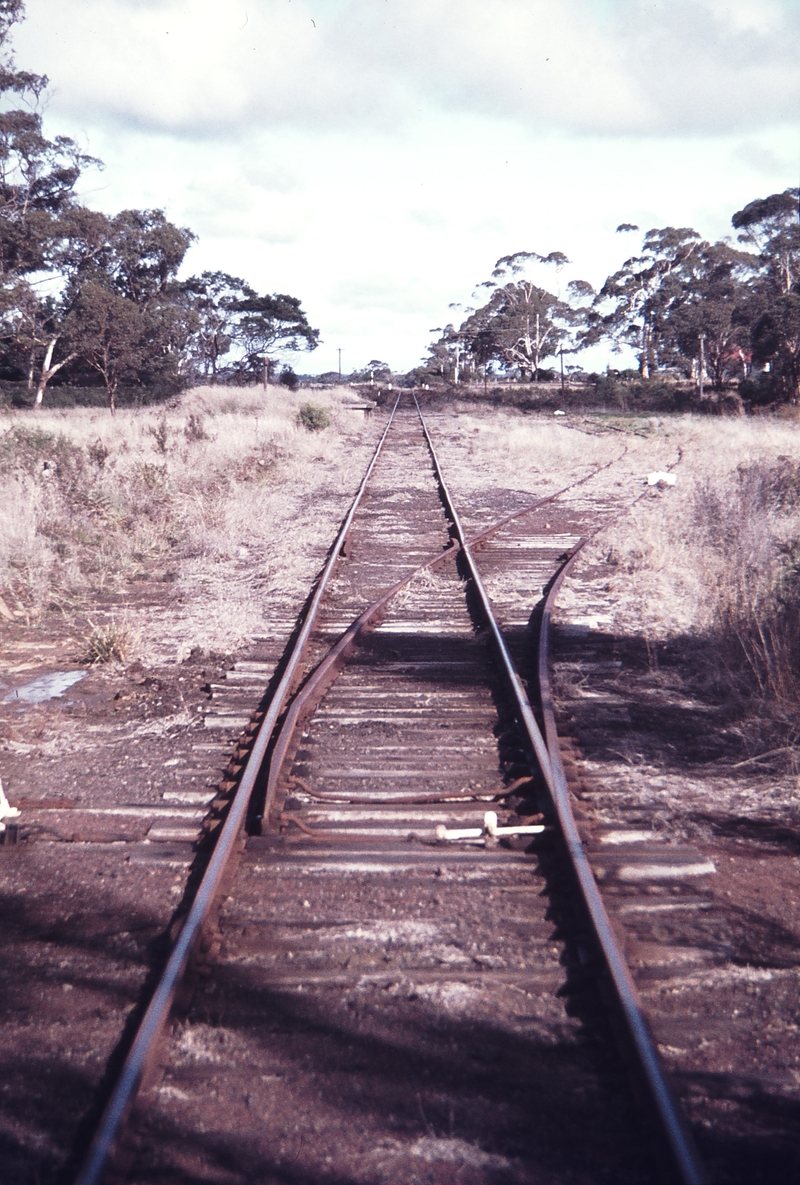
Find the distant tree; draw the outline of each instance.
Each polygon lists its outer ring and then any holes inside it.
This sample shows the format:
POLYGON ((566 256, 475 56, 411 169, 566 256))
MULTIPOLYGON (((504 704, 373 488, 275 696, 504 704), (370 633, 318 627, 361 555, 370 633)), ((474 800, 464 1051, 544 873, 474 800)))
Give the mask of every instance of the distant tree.
POLYGON ((279 379, 279 384, 286 387, 292 391, 296 391, 299 386, 299 380, 293 369, 286 365, 282 370, 279 379))
POLYGON ((486 325, 478 330, 470 341, 470 351, 477 365, 483 373, 484 383, 484 390, 486 388, 490 363, 495 359, 505 360, 502 342, 494 326, 486 325))
POLYGON ((41 117, 34 112, 17 110, 0 112, 0 281, 7 286, 20 277, 50 270, 53 263, 53 254, 62 238, 61 216, 75 205, 74 189, 83 168, 100 163, 79 150, 73 141, 66 137, 47 140, 41 132, 41 117))
POLYGON ((800 399, 800 330, 798 308, 800 297, 800 197, 797 189, 788 190, 755 200, 733 215, 732 222, 734 229, 740 230, 739 241, 758 250, 751 287, 752 293, 749 322, 754 364, 770 370, 769 383, 774 399, 800 399))
POLYGON ((58 274, 60 255, 70 218, 76 208, 75 187, 83 168, 100 163, 80 150, 72 139, 60 135, 51 141, 43 135, 41 117, 35 108, 47 85, 47 77, 16 69, 8 44, 10 29, 25 13, 22 0, 1 0, 0 5, 0 94, 8 105, 0 113, 0 337, 6 366, 20 367, 32 388, 39 357, 51 375, 65 363, 52 361, 58 337, 53 341, 55 305, 47 285, 40 296, 42 282, 58 274), (24 108, 11 106, 16 95, 25 103, 24 108))
POLYGON ((257 376, 263 374, 266 381, 270 360, 270 355, 278 349, 294 351, 305 349, 311 352, 319 343, 319 330, 311 328, 299 299, 285 294, 246 297, 236 303, 236 310, 243 314, 239 320, 237 334, 243 353, 240 365, 241 369, 257 376))
POLYGON ((542 361, 549 356, 555 356, 569 339, 571 349, 570 331, 578 322, 578 315, 571 304, 538 285, 524 274, 530 264, 550 265, 559 269, 570 262, 562 252, 553 252, 546 256, 533 252, 519 252, 498 259, 490 279, 479 287, 490 289, 491 295, 486 304, 474 310, 458 331, 469 344, 475 343, 481 358, 497 357, 506 369, 517 368, 522 376, 537 381, 542 361))
POLYGON ((768 364, 772 367, 776 384, 775 394, 797 401, 800 397, 800 292, 794 291, 780 294, 754 324, 752 330, 753 361, 757 364, 768 364))
POLYGON ((71 349, 102 377, 106 389, 110 411, 115 412, 117 391, 121 381, 137 379, 146 359, 148 345, 145 314, 137 304, 109 288, 91 281, 83 284, 71 308, 66 335, 71 349))
POLYGON ((221 359, 227 355, 236 342, 242 302, 255 298, 257 294, 244 280, 221 271, 204 271, 201 275, 192 277, 183 282, 182 286, 196 317, 196 325, 191 344, 192 356, 202 376, 210 379, 213 385, 217 380, 221 359))
POLYGON ((467 348, 462 334, 454 328, 453 324, 449 324, 442 329, 437 328, 430 331, 440 333, 440 337, 427 348, 429 356, 425 362, 425 367, 430 373, 452 381, 458 383, 461 377, 464 356, 467 348))
POLYGON ((160 210, 126 210, 112 218, 78 207, 66 210, 59 221, 59 236, 52 249, 52 263, 62 288, 58 295, 39 302, 38 317, 30 316, 27 339, 42 353, 34 406, 40 406, 47 385, 58 371, 81 360, 103 377, 113 411, 120 378, 150 385, 158 381, 177 382, 185 370, 189 344, 194 327, 193 313, 175 276, 193 236, 186 228, 175 227, 160 210), (120 317, 118 341, 114 338, 109 309, 120 317), (92 325, 101 333, 97 343, 91 340, 92 325), (131 335, 135 325, 140 336, 134 347, 131 335), (106 292, 110 298, 104 301, 99 293, 106 292))
MULTIPOLYGON (((604 334, 620 344, 631 346, 638 351, 640 375, 645 378, 667 360, 664 354, 673 348, 666 330, 670 307, 681 291, 681 269, 689 257, 698 250, 702 241, 700 235, 692 229, 667 227, 648 231, 645 235, 641 254, 628 259, 619 270, 607 279, 595 301, 595 317, 592 323, 594 341, 604 334)), ((621 230, 633 229, 632 224, 622 224, 621 230)))
POLYGON ((144 360, 138 375, 138 382, 144 386, 158 386, 165 390, 180 388, 193 374, 192 350, 199 319, 180 282, 168 286, 157 296, 150 301, 141 313, 145 346, 144 360))
POLYGON ((787 189, 786 191, 753 201, 732 216, 732 226, 741 232, 738 237, 743 244, 754 246, 759 253, 764 271, 764 276, 775 292, 788 293, 800 282, 800 218, 799 193, 797 189, 787 189))
POLYGON ((350 377, 351 381, 356 382, 390 382, 393 377, 393 373, 390 367, 383 361, 376 359, 372 359, 361 369, 353 372, 350 377))
POLYGON ((720 391, 729 378, 746 373, 746 360, 750 342, 749 319, 752 307, 752 294, 749 284, 755 266, 752 254, 737 250, 727 242, 702 243, 687 257, 676 273, 679 284, 664 317, 663 335, 665 347, 670 346, 691 363, 701 386, 708 374, 714 388, 720 391))
MULTIPOLYGON (((151 350, 151 370, 165 372, 182 368, 177 349, 185 345, 185 334, 176 332, 186 319, 175 300, 175 275, 194 236, 187 229, 173 226, 160 210, 126 210, 112 218, 77 205, 74 189, 83 167, 100 163, 83 153, 65 136, 49 142, 41 133, 41 116, 31 111, 0 112, 0 333, 11 355, 27 354, 26 370, 30 387, 38 368, 35 407, 41 405, 47 385, 57 372, 75 362, 85 348, 87 362, 94 370, 98 351, 88 345, 88 326, 99 322, 96 316, 86 317, 87 307, 97 312, 99 298, 94 289, 104 289, 135 305, 146 320, 123 315, 126 335, 134 321, 140 325, 151 350), (82 310, 79 330, 74 314, 79 305, 82 310), (82 301, 85 285, 92 285, 91 293, 82 301), (36 289, 44 281, 43 296, 36 289)), ((37 95, 46 80, 24 75, 37 95)), ((109 371, 109 395, 112 406, 117 385, 109 371)), ((107 354, 108 341, 99 352, 107 354)))
POLYGON ((29 388, 32 384, 36 355, 40 360, 34 405, 37 409, 42 403, 45 390, 50 381, 59 371, 73 363, 78 358, 78 351, 68 343, 70 315, 82 283, 87 277, 96 274, 100 265, 98 261, 111 251, 111 222, 106 216, 79 206, 71 206, 60 217, 52 252, 51 285, 57 278, 62 287, 59 295, 36 296, 32 289, 26 332, 17 339, 26 348, 30 347, 29 388))

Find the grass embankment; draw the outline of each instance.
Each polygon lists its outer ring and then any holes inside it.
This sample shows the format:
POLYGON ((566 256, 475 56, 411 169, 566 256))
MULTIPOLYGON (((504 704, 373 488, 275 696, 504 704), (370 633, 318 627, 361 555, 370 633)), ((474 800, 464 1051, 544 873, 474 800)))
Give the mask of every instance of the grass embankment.
POLYGON ((581 381, 567 381, 563 392, 559 378, 542 379, 539 383, 490 382, 484 387, 482 382, 435 386, 419 395, 422 404, 431 408, 447 406, 456 401, 465 406, 480 407, 513 408, 521 411, 546 413, 565 408, 585 413, 639 415, 687 413, 693 411, 705 415, 742 414, 753 405, 753 400, 743 399, 735 388, 717 392, 707 387, 702 403, 696 384, 686 381, 666 381, 662 379, 627 379, 602 374, 586 377, 581 381))
POLYGON ((611 589, 616 595, 616 629, 643 635, 649 643, 666 643, 684 648, 694 668, 696 689, 727 700, 733 715, 739 718, 746 748, 785 743, 791 749, 800 735, 800 427, 789 421, 705 419, 682 417, 666 422, 666 430, 684 452, 675 488, 642 501, 629 516, 599 538, 593 552, 614 566, 611 589))
POLYGON ((307 393, 227 388, 195 388, 174 407, 120 412, 113 418, 98 409, 3 413, 0 422, 0 614, 32 622, 55 610, 68 615, 87 611, 99 598, 117 598, 137 580, 157 578, 172 584, 180 595, 201 591, 205 610, 188 642, 218 648, 231 647, 257 628, 265 608, 284 600, 302 599, 309 579, 307 549, 326 544, 359 479, 377 429, 343 405, 353 393, 336 389, 318 397, 319 413, 300 415, 307 393), (303 426, 311 419, 319 430, 303 426))

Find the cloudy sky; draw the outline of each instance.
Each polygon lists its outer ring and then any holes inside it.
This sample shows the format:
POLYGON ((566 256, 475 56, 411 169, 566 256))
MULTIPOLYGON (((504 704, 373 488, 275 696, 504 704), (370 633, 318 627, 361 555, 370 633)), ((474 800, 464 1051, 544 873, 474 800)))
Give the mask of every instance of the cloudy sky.
POLYGON ((126 207, 158 207, 200 236, 187 259, 187 273, 213 267, 240 275, 260 290, 298 295, 324 342, 312 357, 296 359, 301 370, 335 370, 340 347, 345 371, 378 357, 403 370, 419 362, 434 328, 459 317, 449 303, 469 304, 476 284, 489 276, 496 258, 519 250, 564 251, 574 263, 557 282, 581 277, 597 285, 637 246, 636 238, 614 235, 617 224, 693 226, 710 239, 730 232, 730 215, 749 200, 798 184, 800 170, 800 0, 27 0, 27 18, 13 35, 18 65, 50 76, 45 130, 71 135, 106 163, 104 172, 87 178, 83 200, 110 213, 126 207))

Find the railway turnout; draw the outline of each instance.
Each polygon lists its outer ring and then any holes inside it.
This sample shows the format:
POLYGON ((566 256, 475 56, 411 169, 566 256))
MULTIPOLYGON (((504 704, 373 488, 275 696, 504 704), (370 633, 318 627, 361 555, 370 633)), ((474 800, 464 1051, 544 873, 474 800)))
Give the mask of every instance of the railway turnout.
MULTIPOLYGON (((533 505, 456 506, 437 455, 436 424, 428 425, 412 397, 397 404, 300 622, 259 704, 257 690, 273 670, 257 658, 241 663, 218 690, 235 744, 220 795, 206 821, 204 867, 186 911, 173 927, 174 943, 75 1178, 78 1184, 168 1182, 520 1182, 705 1180, 702 1168, 659 1057, 597 879, 578 825, 548 675, 549 619, 561 579, 582 541, 630 503, 636 492, 630 482, 594 501, 590 474, 533 505)), ((674 851, 673 864, 704 864, 701 853, 674 851)))

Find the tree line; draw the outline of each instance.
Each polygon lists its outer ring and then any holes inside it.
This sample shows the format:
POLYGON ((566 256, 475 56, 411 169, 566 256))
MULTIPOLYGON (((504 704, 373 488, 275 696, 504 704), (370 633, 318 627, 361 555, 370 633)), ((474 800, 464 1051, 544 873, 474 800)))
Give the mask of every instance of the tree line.
POLYGON ((298 298, 281 293, 260 295, 242 278, 211 270, 179 281, 178 272, 195 237, 189 228, 174 226, 160 209, 124 210, 111 217, 80 204, 75 191, 84 170, 102 165, 67 136, 45 137, 37 105, 48 83, 47 77, 17 69, 8 46, 9 31, 24 13, 23 0, 0 0, 0 95, 8 109, 0 111, 0 378, 24 383, 39 407, 52 379, 77 385, 103 383, 112 412, 121 383, 172 392, 191 380, 216 380, 221 374, 269 380, 276 364, 271 354, 278 349, 315 349, 320 332, 311 327, 298 298))
MULTIPOLYGON (((559 285, 542 286, 531 277, 549 269, 556 275, 570 262, 563 253, 518 252, 498 260, 490 278, 478 287, 486 299, 467 313, 460 326, 447 325, 429 348, 425 369, 451 381, 494 371, 537 382, 546 359, 558 360, 563 370, 564 356, 574 356, 587 347, 605 341, 618 351, 627 346, 635 351, 641 380, 667 373, 696 382, 702 398, 707 387, 717 391, 736 381, 755 403, 800 399, 800 191, 792 188, 753 201, 732 215, 732 227, 739 234, 711 244, 693 229, 668 227, 646 231, 637 250, 597 291, 586 281, 571 281, 561 293, 559 285)), ((616 231, 626 236, 638 233, 639 227, 623 222, 616 231)))

